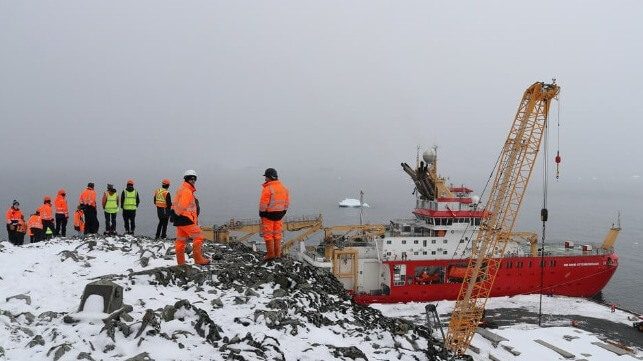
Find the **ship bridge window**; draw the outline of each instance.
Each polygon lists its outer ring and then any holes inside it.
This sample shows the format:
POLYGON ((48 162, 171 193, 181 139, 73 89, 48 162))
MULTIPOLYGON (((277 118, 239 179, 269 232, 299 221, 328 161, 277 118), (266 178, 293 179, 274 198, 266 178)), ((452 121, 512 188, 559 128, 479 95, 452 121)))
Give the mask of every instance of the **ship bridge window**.
POLYGON ((428 218, 427 220, 426 218, 426 223, 430 225, 433 225, 434 223, 434 222, 433 218, 428 218))
POLYGON ((411 226, 409 225, 404 225, 403 228, 403 232, 411 232, 411 226))

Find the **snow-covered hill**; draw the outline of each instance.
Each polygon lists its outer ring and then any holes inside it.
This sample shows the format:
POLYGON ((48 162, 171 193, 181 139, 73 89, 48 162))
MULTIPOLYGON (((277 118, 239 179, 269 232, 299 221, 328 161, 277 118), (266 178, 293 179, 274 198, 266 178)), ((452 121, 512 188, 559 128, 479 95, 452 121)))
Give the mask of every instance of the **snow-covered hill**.
POLYGON ((401 319, 385 317, 378 310, 357 305, 349 298, 335 279, 303 264, 287 259, 266 263, 261 260, 262 255, 242 245, 204 245, 205 252, 215 259, 211 267, 175 266, 172 242, 161 242, 130 236, 56 239, 41 243, 17 247, 5 242, 0 245, 0 297, 4 302, 0 308, 0 359, 15 360, 93 360, 108 359, 131 360, 327 360, 335 359, 402 360, 441 359, 439 342, 432 338, 426 328, 401 319), (85 285, 99 279, 111 280, 124 288, 124 307, 110 315, 102 312, 102 299, 91 296, 82 312, 77 312, 85 285))

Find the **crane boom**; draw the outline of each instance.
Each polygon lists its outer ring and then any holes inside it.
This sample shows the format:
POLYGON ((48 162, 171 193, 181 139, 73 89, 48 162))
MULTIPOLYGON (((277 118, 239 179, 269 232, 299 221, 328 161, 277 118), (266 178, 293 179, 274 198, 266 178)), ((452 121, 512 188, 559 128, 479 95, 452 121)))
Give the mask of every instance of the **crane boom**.
POLYGON ((541 141, 545 132, 550 104, 559 92, 559 85, 536 82, 525 91, 508 136, 505 142, 499 162, 494 172, 495 178, 484 213, 485 217, 482 221, 473 247, 465 276, 450 321, 445 346, 456 354, 463 354, 469 346, 482 315, 500 265, 508 241, 511 237, 513 227, 540 148, 541 141))

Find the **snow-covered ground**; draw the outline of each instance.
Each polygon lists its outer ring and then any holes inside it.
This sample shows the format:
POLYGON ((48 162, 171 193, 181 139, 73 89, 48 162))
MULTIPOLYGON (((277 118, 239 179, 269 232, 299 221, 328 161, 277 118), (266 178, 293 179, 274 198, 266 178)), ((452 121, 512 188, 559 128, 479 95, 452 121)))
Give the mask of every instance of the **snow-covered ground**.
POLYGON ((211 267, 175 267, 173 243, 126 236, 82 239, 59 239, 18 247, 5 242, 0 244, 0 360, 92 360, 107 359, 130 360, 321 360, 365 358, 369 360, 414 360, 427 358, 426 350, 431 348, 429 331, 406 321, 388 319, 373 309, 356 305, 344 292, 339 282, 295 261, 287 260, 267 263, 261 262, 261 254, 242 246, 207 245, 203 248, 216 259, 211 267), (85 285, 99 278, 110 280, 123 287, 123 303, 132 307, 111 314, 103 313, 100 296, 90 296, 82 313, 77 311, 85 285))
MULTIPOLYGON (((173 243, 126 236, 88 239, 69 238, 16 247, 6 242, 0 244, 0 360, 91 360, 108 359, 131 360, 332 360, 336 359, 409 360, 440 359, 433 352, 442 342, 432 343, 425 324, 425 303, 359 306, 347 299, 338 282, 296 262, 287 260, 266 264, 261 262, 261 253, 231 247, 207 245, 209 256, 219 256, 214 265, 203 268, 174 266, 173 243), (102 298, 89 297, 84 311, 77 312, 85 285, 100 278, 111 280, 124 288, 123 303, 132 307, 110 315, 102 312, 102 298)), ((531 322, 514 320, 517 314, 533 314, 538 311, 539 296, 489 299, 486 309, 513 321, 491 331, 508 339, 496 346, 476 333, 472 343, 481 353, 467 352, 476 360, 489 360, 489 354, 500 360, 556 360, 564 358, 533 340, 540 339, 574 354, 576 360, 622 360, 635 359, 631 355, 618 356, 593 344, 605 337, 592 331, 587 319, 605 320, 616 326, 631 329, 631 314, 618 310, 612 313, 608 308, 586 300, 560 297, 543 297, 543 308, 547 327, 539 328, 531 322), (584 316, 579 327, 571 327, 571 321, 584 316), (502 346, 512 346, 520 355, 512 354, 502 346)), ((447 323, 454 302, 443 301, 436 304, 443 323, 447 323)))
MULTIPOLYGON (((495 347, 479 334, 475 334, 471 344, 481 349, 479 354, 470 350, 466 353, 477 361, 488 360, 490 354, 501 360, 538 361, 566 359, 557 353, 535 342, 539 339, 574 354, 577 361, 582 359, 602 361, 643 359, 641 350, 631 345, 623 345, 633 350, 633 355, 619 356, 592 343, 604 343, 611 338, 603 334, 591 332, 591 324, 577 321, 580 317, 614 322, 615 329, 620 327, 640 338, 643 334, 638 335, 632 328, 632 314, 617 309, 613 312, 605 306, 583 298, 555 297, 542 297, 543 323, 544 327, 540 327, 536 324, 517 321, 511 325, 489 330, 507 339, 495 347), (503 345, 512 347, 522 354, 516 356, 504 349, 503 345), (574 320, 578 327, 571 327, 574 320)), ((486 304, 487 313, 491 313, 495 310, 503 311, 514 310, 516 314, 525 313, 538 314, 540 295, 525 295, 523 296, 491 298, 486 304)), ((428 303, 409 303, 405 304, 375 304, 370 306, 379 310, 386 316, 412 320, 417 323, 425 321, 425 307, 428 303)), ((454 307, 454 301, 434 302, 445 328, 448 324, 448 316, 454 307)))

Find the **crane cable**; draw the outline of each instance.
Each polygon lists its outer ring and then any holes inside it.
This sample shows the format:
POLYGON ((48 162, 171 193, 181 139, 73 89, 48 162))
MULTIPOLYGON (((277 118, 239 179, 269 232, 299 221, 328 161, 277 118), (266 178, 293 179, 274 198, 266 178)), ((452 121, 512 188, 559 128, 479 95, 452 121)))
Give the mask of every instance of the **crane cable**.
MULTIPOLYGON (((540 248, 541 258, 540 265, 541 269, 540 280, 540 293, 539 306, 538 325, 541 326, 542 316, 542 298, 544 290, 543 286, 544 284, 544 271, 545 263, 544 259, 545 251, 546 229, 546 223, 548 219, 547 199, 548 191, 548 153, 549 123, 548 118, 545 120, 544 135, 543 158, 543 203, 541 211, 542 231, 541 250, 540 248)), ((557 150, 557 155, 555 159, 557 167, 556 179, 559 179, 559 171, 558 166, 560 162, 559 148, 560 140, 560 100, 556 97, 558 109, 557 119, 558 127, 557 150)))
POLYGON ((555 158, 556 166, 556 178, 558 181, 560 172, 559 171, 559 166, 561 162, 560 151, 560 100, 557 98, 557 154, 555 158))

